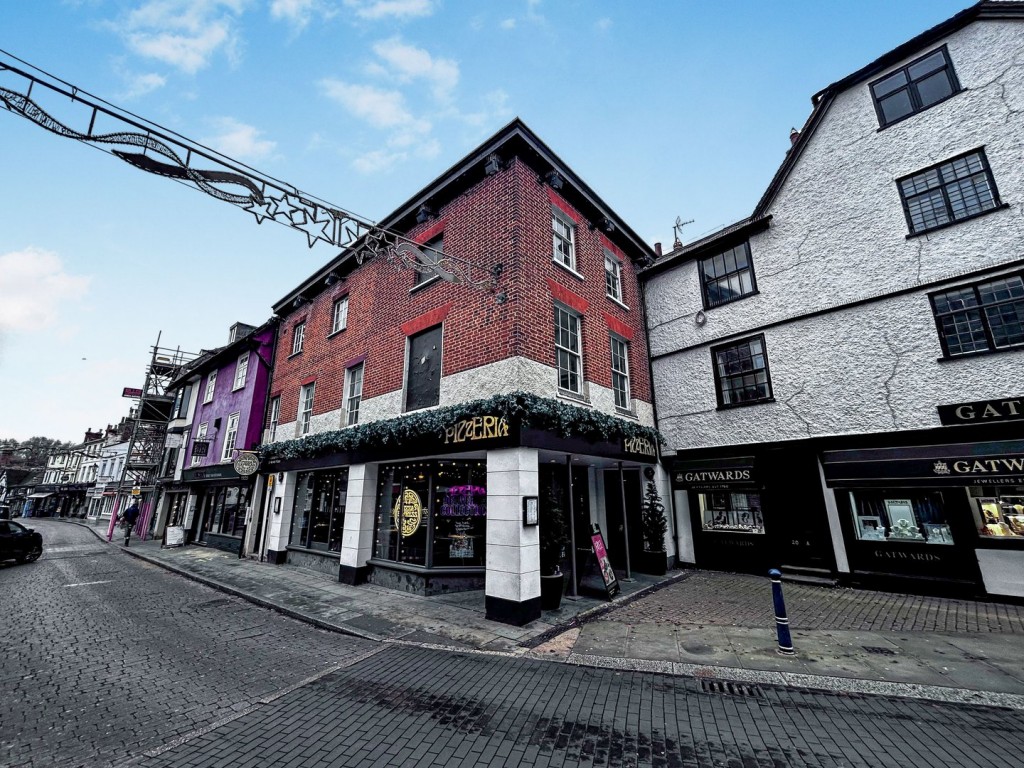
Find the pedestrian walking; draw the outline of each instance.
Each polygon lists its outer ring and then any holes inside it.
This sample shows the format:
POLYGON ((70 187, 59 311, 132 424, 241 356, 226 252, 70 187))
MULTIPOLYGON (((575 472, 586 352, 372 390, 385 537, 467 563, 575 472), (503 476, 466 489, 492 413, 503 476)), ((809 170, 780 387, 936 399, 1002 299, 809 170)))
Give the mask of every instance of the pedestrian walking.
POLYGON ((122 520, 125 533, 124 546, 128 547, 132 531, 140 513, 140 510, 137 502, 133 501, 131 505, 123 511, 122 520))

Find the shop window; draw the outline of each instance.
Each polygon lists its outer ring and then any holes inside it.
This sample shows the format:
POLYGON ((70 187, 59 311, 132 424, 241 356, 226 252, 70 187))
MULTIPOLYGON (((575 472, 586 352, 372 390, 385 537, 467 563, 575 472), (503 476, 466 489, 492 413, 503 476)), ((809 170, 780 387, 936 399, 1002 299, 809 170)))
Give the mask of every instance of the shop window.
POLYGON ((773 399, 763 334, 729 345, 712 349, 719 407, 731 407, 769 401, 773 399))
POLYGON ((931 296, 933 309, 945 357, 954 357, 973 353, 1015 348, 1024 345, 1024 276, 1016 274, 981 283, 961 287, 931 296))
POLYGON ((700 261, 699 268, 705 309, 718 306, 755 293, 757 290, 748 242, 745 242, 730 249, 700 261))
POLYGON ((981 536, 1011 539, 1024 539, 1024 487, 982 487, 970 489, 971 501, 977 528, 981 536))
POLYGON ((983 148, 930 167, 898 180, 897 184, 911 236, 977 216, 1000 207, 1000 200, 983 148))
POLYGON ((410 337, 408 343, 408 357, 406 375, 406 411, 410 411, 438 405, 439 401, 442 355, 441 351, 442 337, 442 326, 436 326, 410 337))
POLYGON ((871 84, 871 90, 880 126, 885 127, 904 118, 922 111, 948 98, 958 92, 960 88, 945 47, 931 52, 900 69, 871 84))
POLYGON ((891 491, 850 491, 850 498, 855 535, 858 540, 886 542, 914 542, 937 545, 952 545, 954 541, 941 493, 935 492, 908 492, 904 489, 891 491))
POLYGON ((410 464, 381 467, 378 497, 375 554, 377 559, 429 567, 483 567, 485 562, 486 496, 486 464, 479 461, 432 461, 410 464))
POLYGON ((348 470, 344 469, 299 473, 297 477, 291 530, 289 540, 290 545, 310 549, 337 552, 341 550, 347 494, 348 470))
POLYGON ((703 530, 760 534, 765 533, 761 505, 760 494, 756 493, 719 491, 721 492, 700 492, 698 498, 703 530))

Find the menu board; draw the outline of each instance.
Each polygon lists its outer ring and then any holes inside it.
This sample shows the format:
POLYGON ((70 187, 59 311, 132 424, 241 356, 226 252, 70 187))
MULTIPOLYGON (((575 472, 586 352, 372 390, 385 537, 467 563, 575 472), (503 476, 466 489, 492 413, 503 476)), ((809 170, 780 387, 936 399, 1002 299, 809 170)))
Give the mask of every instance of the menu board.
POLYGON ((609 600, 619 591, 620 587, 608 556, 603 536, 599 528, 595 525, 594 530, 591 536, 593 553, 594 553, 605 589, 609 600))
POLYGON ((185 540, 185 528, 182 526, 167 526, 165 530, 165 547, 179 547, 184 546, 185 540))

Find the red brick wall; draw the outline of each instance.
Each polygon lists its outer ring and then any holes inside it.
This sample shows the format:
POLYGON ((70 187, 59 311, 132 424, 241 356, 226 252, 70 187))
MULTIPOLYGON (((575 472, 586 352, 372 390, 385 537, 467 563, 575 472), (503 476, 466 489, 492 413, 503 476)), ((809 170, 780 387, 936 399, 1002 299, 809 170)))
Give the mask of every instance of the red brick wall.
POLYGON ((628 313, 605 296, 604 261, 598 232, 589 230, 585 221, 577 228, 577 264, 585 280, 581 281, 552 262, 549 188, 538 183, 536 172, 516 160, 505 169, 487 178, 439 210, 436 217, 406 233, 410 239, 436 235, 443 225, 444 250, 468 258, 484 269, 473 273, 479 278, 497 262, 505 266, 499 289, 507 292, 508 302, 499 305, 492 293, 438 281, 413 292, 414 272, 397 268, 381 259, 367 262, 344 281, 325 289, 313 302, 283 317, 271 393, 281 395, 280 423, 296 419, 300 383, 316 378, 314 415, 340 408, 343 398, 345 363, 365 355, 363 399, 403 389, 406 337, 402 329, 422 326, 417 320, 428 313, 445 311, 442 370, 444 377, 519 354, 554 366, 552 292, 547 281, 552 279, 590 302, 583 324, 585 378, 610 388, 611 382, 607 314, 635 330, 631 345, 631 384, 634 397, 650 401, 649 377, 635 273, 629 260, 624 258, 623 281, 628 313), (349 294, 348 328, 328 338, 334 300, 349 294), (302 317, 306 322, 303 352, 292 357, 292 329, 302 317))

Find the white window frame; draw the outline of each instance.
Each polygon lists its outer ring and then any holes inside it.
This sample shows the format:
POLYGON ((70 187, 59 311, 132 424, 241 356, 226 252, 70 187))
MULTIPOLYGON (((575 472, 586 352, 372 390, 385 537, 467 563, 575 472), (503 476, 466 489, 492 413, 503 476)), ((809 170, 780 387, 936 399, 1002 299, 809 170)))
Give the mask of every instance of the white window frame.
MULTIPOLYGON (((578 397, 584 397, 584 377, 581 315, 574 311, 559 304, 554 304, 555 343, 557 382, 559 392, 569 393, 578 397), (577 369, 578 389, 564 388, 561 383, 563 370, 562 359, 563 354, 569 359, 577 359, 577 369), (559 333, 561 326, 559 319, 559 312, 571 319, 571 325, 568 329, 571 335, 575 337, 577 350, 559 344, 559 333)), ((569 367, 564 368, 571 377, 572 373, 569 367)))
POLYGON ((347 324, 349 305, 349 297, 346 295, 336 300, 333 306, 332 313, 332 325, 331 334, 337 333, 347 328, 347 324))
POLYGON ((315 393, 315 382, 301 386, 299 395, 298 428, 299 435, 304 435, 309 434, 315 393))
POLYGON ((623 302, 622 289, 622 263, 614 254, 606 250, 604 254, 605 261, 606 287, 606 296, 621 304, 623 302))
POLYGON ((293 337, 292 356, 303 352, 305 327, 306 323, 303 321, 295 325, 293 329, 293 337))
MULTIPOLYGON (((195 441, 205 441, 208 428, 208 423, 204 423, 200 424, 193 441, 193 446, 195 441)), ((198 457, 192 454, 191 459, 191 466, 195 466, 199 464, 204 457, 198 457)))
POLYGON ((576 224, 568 217, 556 209, 552 209, 552 225, 553 261, 557 264, 568 269, 573 272, 577 272, 576 263, 576 224), (559 247, 563 244, 567 245, 568 255, 563 254, 559 247))
POLYGON ((269 424, 269 440, 272 442, 275 438, 276 429, 278 425, 280 414, 281 397, 279 395, 271 398, 269 424))
POLYGON ((238 357, 233 385, 233 390, 238 390, 245 387, 248 370, 248 364, 250 357, 250 352, 247 351, 238 357))
POLYGON ((610 337, 612 387, 616 408, 626 411, 632 411, 630 374, 629 365, 629 342, 613 334, 610 337), (619 403, 620 388, 616 386, 616 375, 623 377, 625 385, 623 389, 625 405, 619 403), (616 344, 621 345, 621 358, 624 364, 624 370, 616 369, 616 344))
POLYGON ((204 394, 203 404, 207 404, 213 401, 217 377, 217 371, 215 370, 208 375, 206 388, 204 394))
POLYGON ((231 460, 237 441, 240 411, 229 415, 227 423, 224 441, 222 448, 221 462, 227 462, 231 460))
POLYGON ((346 426, 358 424, 360 407, 361 403, 365 368, 363 361, 347 369, 346 373, 345 402, 346 426), (355 376, 358 371, 358 377, 355 376))

